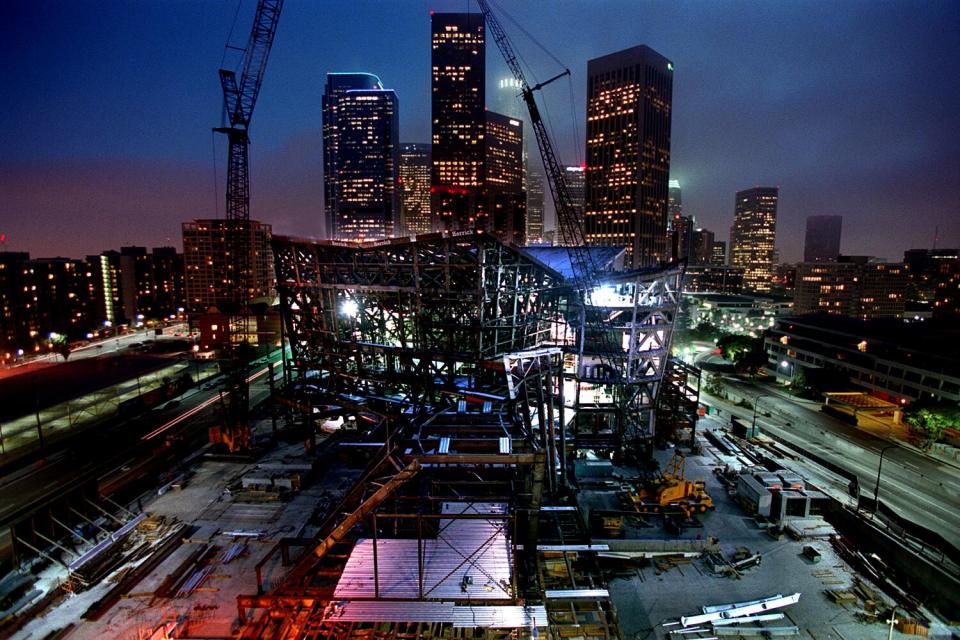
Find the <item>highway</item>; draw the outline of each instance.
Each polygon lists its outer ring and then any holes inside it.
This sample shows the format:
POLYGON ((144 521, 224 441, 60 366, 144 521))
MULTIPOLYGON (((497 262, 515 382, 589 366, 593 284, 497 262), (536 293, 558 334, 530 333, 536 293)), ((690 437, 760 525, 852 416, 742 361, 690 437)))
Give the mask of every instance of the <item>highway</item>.
MULTIPOLYGON (((917 450, 871 434, 819 411, 819 404, 801 401, 765 386, 724 378, 724 383, 731 391, 752 401, 760 395, 757 425, 770 436, 810 452, 853 474, 859 479, 861 495, 872 499, 882 452, 883 461, 879 490, 879 500, 900 516, 940 535, 951 545, 960 549, 960 469, 950 464, 928 456, 917 450)), ((728 420, 731 413, 750 422, 754 412, 701 392, 701 402, 722 410, 722 417, 728 420)))

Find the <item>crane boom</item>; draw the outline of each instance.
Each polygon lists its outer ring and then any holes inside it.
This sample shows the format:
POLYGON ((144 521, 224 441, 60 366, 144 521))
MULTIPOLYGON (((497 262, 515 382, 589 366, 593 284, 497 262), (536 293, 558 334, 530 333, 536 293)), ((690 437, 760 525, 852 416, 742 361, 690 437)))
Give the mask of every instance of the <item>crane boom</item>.
POLYGON ((488 0, 477 0, 482 14, 507 65, 520 86, 522 97, 527 107, 537 143, 547 176, 547 181, 555 207, 561 239, 568 247, 575 280, 581 283, 597 274, 597 267, 590 252, 586 250, 582 226, 563 176, 563 168, 555 153, 533 93, 553 81, 570 73, 568 69, 548 80, 533 87, 527 81, 512 45, 490 6, 488 0))
POLYGON ((250 36, 245 52, 239 87, 233 71, 221 69, 220 74, 227 114, 231 126, 248 127, 261 86, 267 62, 277 28, 283 0, 259 0, 250 36))

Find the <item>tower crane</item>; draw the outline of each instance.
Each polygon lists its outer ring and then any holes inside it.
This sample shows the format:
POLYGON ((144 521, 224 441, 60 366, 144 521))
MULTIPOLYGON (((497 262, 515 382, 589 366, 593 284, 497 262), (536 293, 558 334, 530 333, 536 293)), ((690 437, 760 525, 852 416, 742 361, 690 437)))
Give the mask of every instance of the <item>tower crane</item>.
POLYGON ((277 28, 283 0, 258 0, 252 28, 244 53, 239 80, 233 70, 220 68, 219 74, 223 95, 224 123, 213 131, 227 135, 229 145, 226 190, 226 223, 229 257, 226 277, 231 297, 227 302, 229 306, 228 337, 231 343, 231 371, 224 429, 211 430, 211 440, 225 443, 232 452, 246 448, 249 442, 248 406, 249 390, 246 375, 246 355, 234 333, 247 334, 248 307, 256 287, 252 279, 249 168, 249 129, 254 108, 260 91, 267 62, 277 28))
POLYGON ((544 165, 548 184, 555 207, 560 235, 569 250, 575 280, 578 288, 583 286, 585 280, 596 275, 597 267, 590 252, 586 249, 582 226, 563 176, 564 172, 554 150, 533 93, 554 81, 571 74, 569 68, 547 80, 532 86, 528 83, 512 45, 498 19, 492 11, 488 0, 477 0, 482 14, 506 63, 520 87, 523 100, 527 107, 540 154, 544 165))

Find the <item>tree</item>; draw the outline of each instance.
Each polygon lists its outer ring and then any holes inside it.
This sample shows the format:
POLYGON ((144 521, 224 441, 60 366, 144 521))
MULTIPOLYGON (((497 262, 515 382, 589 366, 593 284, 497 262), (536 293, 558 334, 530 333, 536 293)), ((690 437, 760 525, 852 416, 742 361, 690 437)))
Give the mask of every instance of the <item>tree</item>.
POLYGON ((66 335, 54 332, 50 334, 50 342, 53 346, 54 350, 62 356, 63 356, 65 363, 68 359, 70 354, 70 347, 66 335))
POLYGON ((762 337, 755 338, 742 335, 726 334, 719 339, 717 343, 724 358, 733 362, 737 370, 744 373, 754 373, 765 365, 768 360, 762 337))
POLYGON ((711 374, 707 376, 704 389, 708 394, 719 397, 723 395, 723 385, 721 377, 716 374, 711 374))
POLYGON ((904 413, 904 421, 923 437, 927 446, 941 440, 945 429, 960 429, 960 407, 951 404, 917 401, 909 406, 904 413))

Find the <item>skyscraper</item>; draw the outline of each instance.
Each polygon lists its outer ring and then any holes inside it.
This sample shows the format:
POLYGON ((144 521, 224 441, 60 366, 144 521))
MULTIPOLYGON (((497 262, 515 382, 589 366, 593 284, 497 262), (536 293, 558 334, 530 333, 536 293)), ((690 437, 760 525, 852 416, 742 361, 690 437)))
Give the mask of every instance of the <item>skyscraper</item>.
POLYGON ((398 121, 398 103, 394 91, 383 89, 378 77, 368 74, 328 74, 324 105, 324 137, 331 150, 325 154, 324 180, 328 201, 327 212, 332 237, 339 240, 377 240, 393 236, 399 214, 397 183, 399 162, 398 121))
MULTIPOLYGON (((570 198, 575 210, 580 228, 585 232, 584 219, 585 197, 585 182, 586 174, 585 167, 579 166, 565 166, 564 178, 570 198)), ((572 243, 560 233, 559 223, 555 237, 555 243, 559 246, 566 246, 572 243)))
POLYGON ((689 263, 699 265, 707 265, 711 263, 714 242, 714 233, 708 229, 698 228, 693 233, 691 247, 688 256, 689 263))
POLYGON ((530 171, 527 176, 527 228, 526 239, 528 244, 537 244, 545 241, 544 232, 544 176, 536 171, 530 171))
POLYGON ((693 262, 693 257, 695 238, 695 221, 692 216, 685 216, 677 214, 671 221, 671 234, 670 232, 671 248, 670 253, 675 260, 685 259, 689 262, 693 262))
POLYGON ((485 154, 484 205, 488 213, 487 228, 500 239, 520 245, 525 244, 526 230, 526 196, 523 189, 523 126, 520 120, 487 110, 484 140, 485 154))
POLYGON ((432 147, 431 212, 434 219, 434 229, 468 229, 483 225, 479 219, 484 213, 481 201, 485 170, 484 132, 486 127, 485 106, 485 33, 483 16, 478 13, 433 13, 431 17, 432 71, 432 147))
POLYGON ((339 140, 339 99, 349 90, 373 90, 382 88, 379 77, 368 73, 328 73, 322 103, 322 118, 324 169, 325 233, 326 237, 332 239, 336 238, 336 215, 338 194, 336 176, 336 168, 338 164, 339 140))
POLYGON ((430 184, 431 168, 431 148, 430 144, 414 143, 403 143, 400 147, 399 186, 401 219, 400 224, 402 235, 413 235, 431 232, 430 184))
POLYGON ((842 216, 821 215, 807 217, 804 251, 804 262, 835 261, 840 253, 840 248, 842 224, 842 216))
POLYGON ((666 257, 666 241, 672 98, 672 62, 646 46, 638 46, 588 61, 586 145, 587 159, 585 223, 585 236, 588 244, 627 247, 627 263, 637 267, 654 265, 666 257))
POLYGON ((744 288, 749 291, 760 293, 767 293, 771 291, 775 264, 776 221, 779 187, 757 187, 736 193, 735 220, 731 231, 730 246, 731 264, 745 269, 744 288))

